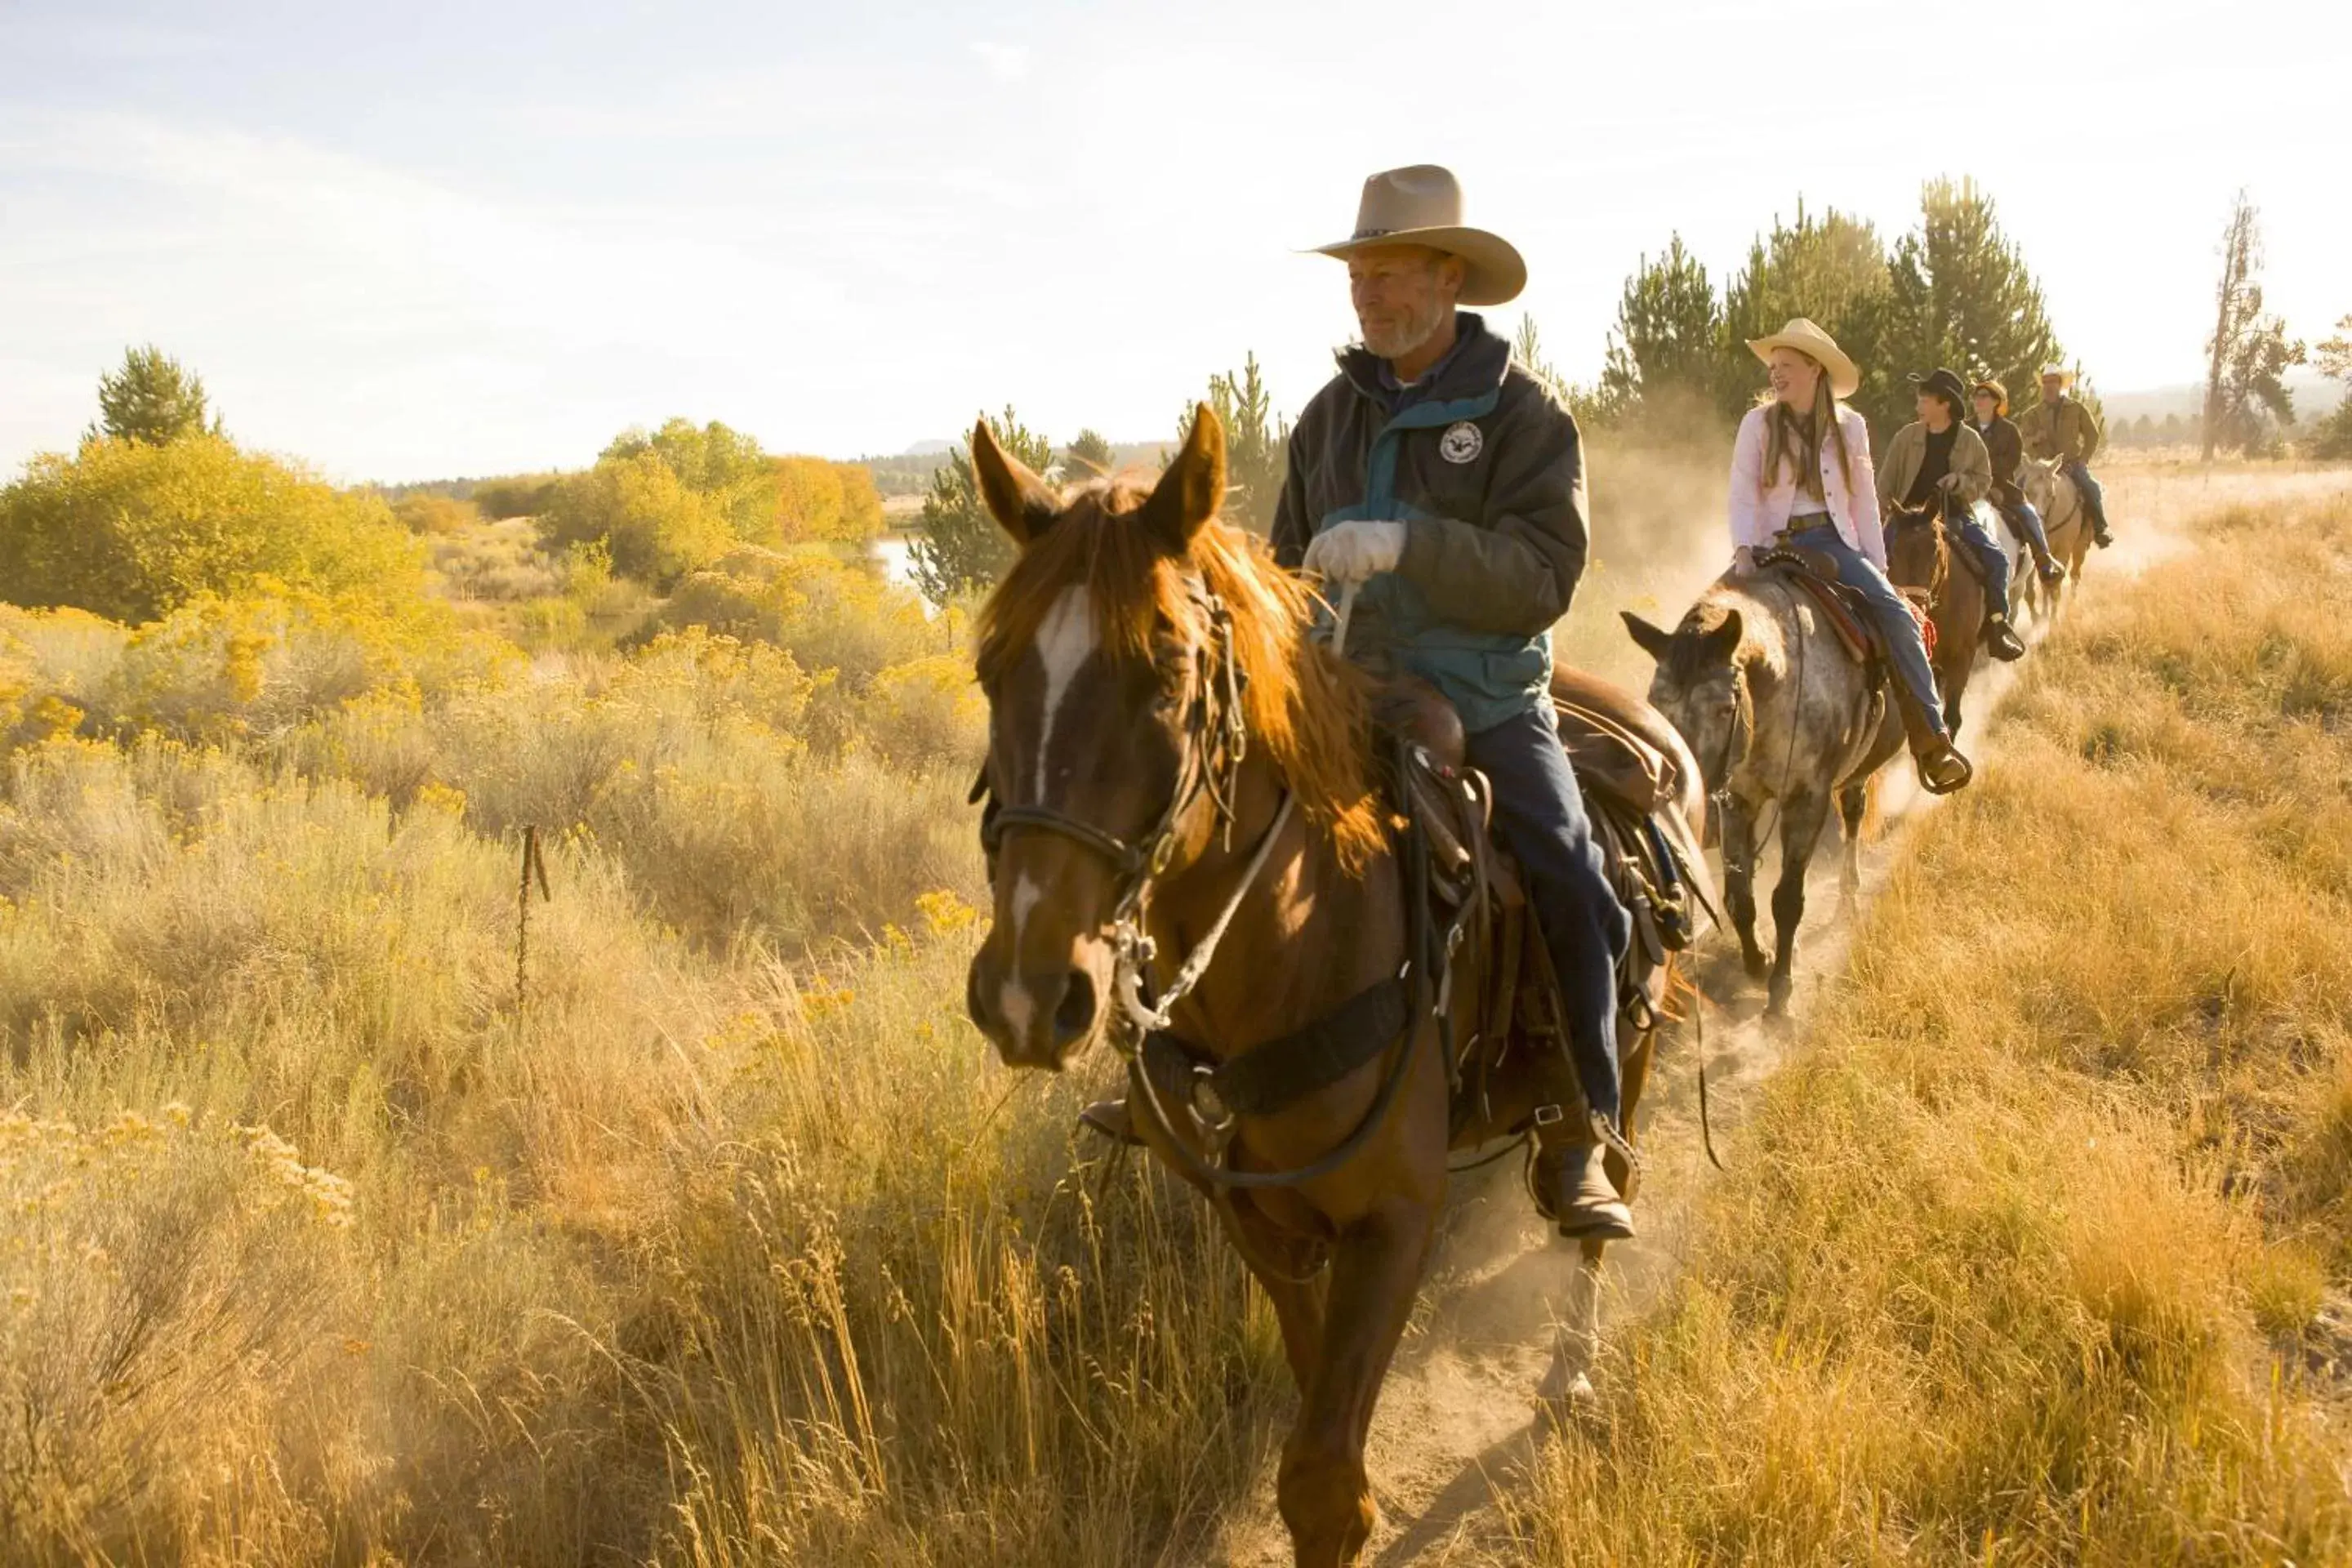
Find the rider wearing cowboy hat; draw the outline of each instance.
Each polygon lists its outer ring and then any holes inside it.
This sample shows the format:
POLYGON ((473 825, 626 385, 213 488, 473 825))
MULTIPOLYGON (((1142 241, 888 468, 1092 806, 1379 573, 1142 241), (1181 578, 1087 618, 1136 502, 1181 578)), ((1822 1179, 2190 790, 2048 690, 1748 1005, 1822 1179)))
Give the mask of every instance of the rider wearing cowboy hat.
POLYGON ((2022 439, 2016 424, 2008 418, 2009 398, 2002 383, 1987 377, 1971 387, 1971 400, 1976 416, 1972 424, 1989 451, 1992 470, 1991 500, 2011 528, 2026 543, 2044 581, 2056 581, 2066 573, 2052 555, 2042 521, 2016 481, 2023 453, 2022 439))
POLYGON ((1346 262, 1362 342, 1339 354, 1339 373, 1305 408, 1289 442, 1287 473, 1271 537, 1278 561, 1339 584, 1361 583, 1347 654, 1427 679, 1450 699, 1463 718, 1469 763, 1490 779, 1500 833, 1524 871, 1568 1011, 1568 1061, 1551 1059, 1538 1097, 1565 1111, 1581 1099, 1591 1116, 1538 1116, 1538 1205, 1571 1237, 1629 1237, 1632 1216, 1606 1173, 1598 1143, 1620 1124, 1616 965, 1630 939, 1630 919, 1610 888, 1549 700, 1551 626, 1566 615, 1587 557, 1587 504, 1580 432, 1568 411, 1466 305, 1502 305, 1521 292, 1527 271, 1517 250, 1496 235, 1462 224, 1462 189, 1448 170, 1425 164, 1377 174, 1365 183, 1353 235, 1318 250, 1346 262))
POLYGON ((1895 680, 1895 704, 1924 787, 1941 795, 1969 783, 1971 766, 1951 742, 1920 624, 1885 574, 1886 557, 1866 420, 1844 402, 1860 386, 1861 370, 1822 327, 1798 317, 1779 331, 1747 344, 1768 369, 1769 390, 1743 418, 1735 437, 1728 497, 1734 577, 1755 573, 1759 552, 1784 546, 1831 559, 1839 582, 1861 596, 1883 640, 1895 680))
POLYGON ((2007 553, 1974 513, 1974 504, 1989 497, 1993 482, 1991 461, 1984 441, 1965 419, 1967 392, 1956 373, 1940 368, 1908 378, 1916 390, 1917 420, 1902 427, 1889 442, 1877 474, 1882 513, 1933 506, 1942 517, 1947 531, 1975 554, 1985 586, 1986 615, 1981 633, 1988 653, 2005 662, 2021 658, 2025 649, 2007 620, 2011 570, 2007 553))
POLYGON ((2112 544, 2101 487, 2086 465, 2103 443, 2103 432, 2089 408, 2067 395, 2075 375, 2061 365, 2044 365, 2040 378, 2041 402, 2018 420, 2026 454, 2038 459, 2058 458, 2061 469, 2076 487, 2092 526, 2095 542, 2102 549, 2112 544))
MULTIPOLYGON (((1496 235, 1462 224, 1462 191, 1449 170, 1426 164, 1379 173, 1365 183, 1354 234, 1318 251, 1345 260, 1362 342, 1339 353, 1339 373, 1306 406, 1293 433, 1271 542, 1282 565, 1320 574, 1330 590, 1360 584, 1346 654, 1386 671, 1417 675, 1439 688, 1462 716, 1469 763, 1489 779, 1496 826, 1523 870, 1567 1011, 1567 1052, 1541 1063, 1536 1181, 1539 1206, 1566 1237, 1607 1239, 1632 1237, 1631 1212, 1606 1173, 1601 1146, 1621 1126, 1616 969, 1631 938, 1631 919, 1612 890, 1550 706, 1550 627, 1565 615, 1587 558, 1586 497, 1580 433, 1569 412, 1466 305, 1505 304, 1523 289, 1527 270, 1518 251, 1496 235)), ((1125 1107, 1109 1101, 1085 1113, 1097 1130, 1128 1136, 1125 1107)))

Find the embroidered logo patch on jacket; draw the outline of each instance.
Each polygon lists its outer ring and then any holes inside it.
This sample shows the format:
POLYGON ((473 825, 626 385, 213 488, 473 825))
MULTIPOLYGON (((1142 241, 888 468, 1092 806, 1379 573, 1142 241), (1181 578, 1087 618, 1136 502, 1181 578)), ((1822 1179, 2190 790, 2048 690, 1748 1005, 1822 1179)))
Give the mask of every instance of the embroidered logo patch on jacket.
POLYGON ((1476 424, 1463 420, 1445 429, 1439 445, 1440 455, 1447 461, 1455 464, 1466 464, 1475 460, 1483 449, 1483 435, 1476 424))

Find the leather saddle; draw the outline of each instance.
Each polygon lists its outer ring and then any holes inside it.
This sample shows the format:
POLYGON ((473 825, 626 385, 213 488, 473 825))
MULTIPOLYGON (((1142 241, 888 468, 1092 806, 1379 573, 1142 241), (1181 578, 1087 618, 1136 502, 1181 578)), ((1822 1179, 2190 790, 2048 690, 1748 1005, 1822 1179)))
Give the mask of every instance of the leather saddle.
MULTIPOLYGON (((1887 667, 1891 652, 1861 593, 1847 586, 1838 578, 1835 561, 1825 552, 1782 545, 1759 551, 1755 558, 1759 570, 1770 571, 1808 595, 1849 656, 1871 669, 1875 679, 1887 667)), ((1911 610, 1932 658, 1935 648, 1935 634, 1927 590, 1898 586, 1898 592, 1911 610)))
MULTIPOLYGON (((1409 676, 1388 681, 1378 696, 1380 727, 1406 742, 1394 787, 1397 805, 1421 827, 1431 862, 1431 887, 1455 927, 1478 926, 1475 952, 1485 1011, 1480 1059, 1455 1065, 1457 1088, 1467 1066, 1483 1070, 1487 1057, 1509 1049, 1510 1042, 1564 1036, 1565 1018, 1549 961, 1517 868, 1491 830, 1492 799, 1486 779, 1466 764, 1465 733, 1458 714, 1433 685, 1409 676)), ((1550 690, 1563 745, 1580 784, 1610 884, 1630 914, 1634 933, 1620 970, 1621 1013, 1636 1027, 1650 1027, 1646 975, 1695 940, 1696 920, 1691 871, 1654 818, 1678 802, 1683 788, 1681 748, 1664 715, 1625 689, 1580 670, 1557 670, 1550 690)))

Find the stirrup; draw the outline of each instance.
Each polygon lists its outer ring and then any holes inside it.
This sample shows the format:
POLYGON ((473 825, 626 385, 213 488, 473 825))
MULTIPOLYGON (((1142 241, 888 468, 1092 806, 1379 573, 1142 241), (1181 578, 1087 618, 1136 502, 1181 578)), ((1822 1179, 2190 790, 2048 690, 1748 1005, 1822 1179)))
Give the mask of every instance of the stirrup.
POLYGON ((1937 748, 1914 753, 1914 758, 1921 787, 1932 795, 1941 795, 1952 794, 1966 786, 1973 778, 1973 766, 1950 741, 1945 739, 1937 748), (1957 763, 1958 776, 1940 784, 1930 764, 1941 764, 1957 763))

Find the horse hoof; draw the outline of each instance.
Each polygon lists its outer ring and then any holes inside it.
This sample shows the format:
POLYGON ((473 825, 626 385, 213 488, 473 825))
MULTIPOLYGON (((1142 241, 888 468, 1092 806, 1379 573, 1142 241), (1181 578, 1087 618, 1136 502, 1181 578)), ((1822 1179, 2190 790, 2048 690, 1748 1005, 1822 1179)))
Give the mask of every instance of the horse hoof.
POLYGON ((1580 1419, 1595 1414, 1600 1408, 1600 1395, 1585 1372, 1579 1370, 1570 1373, 1556 1368, 1552 1375, 1548 1376, 1538 1394, 1539 1414, 1556 1426, 1564 1428, 1580 1419))
POLYGON ((1760 980, 1767 978, 1770 970, 1770 962, 1768 956, 1759 952, 1743 955, 1743 965, 1748 979, 1760 980))

